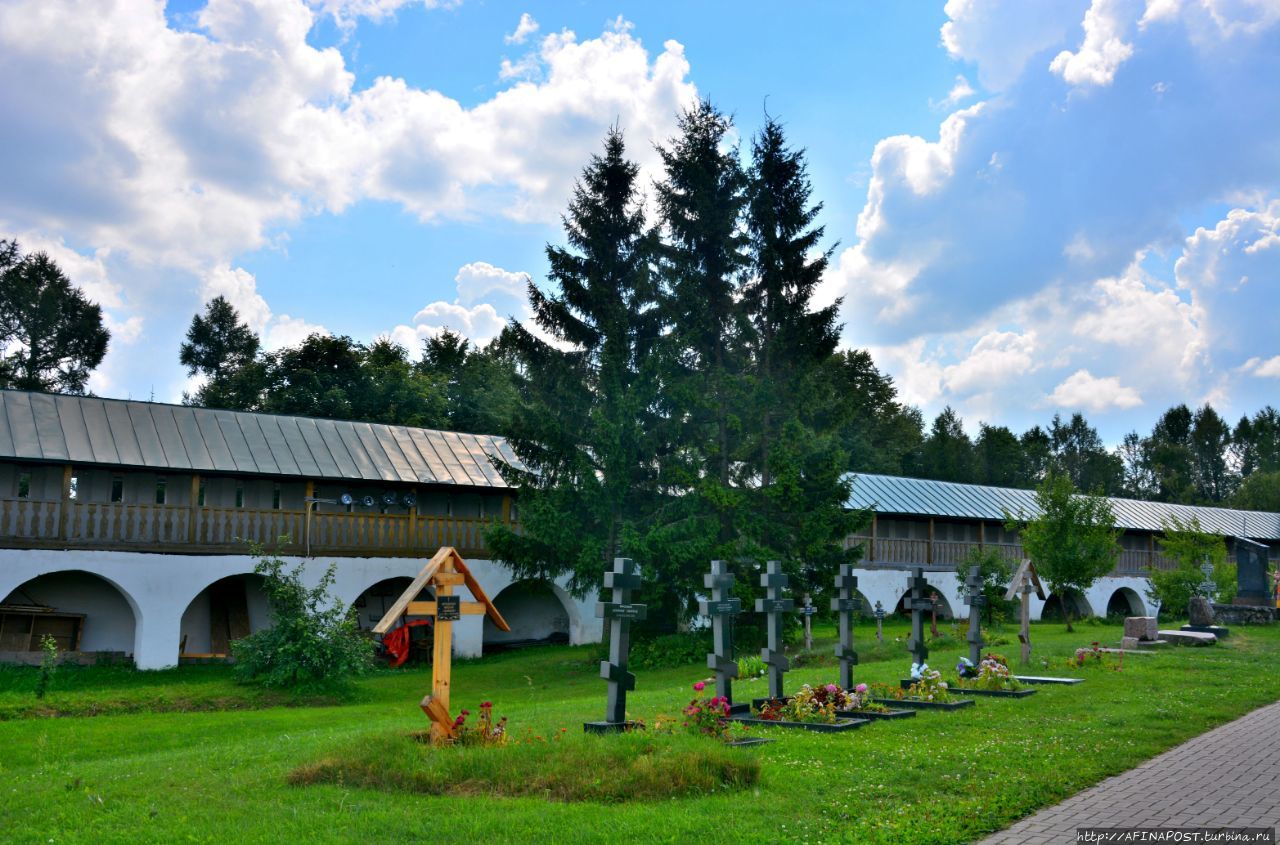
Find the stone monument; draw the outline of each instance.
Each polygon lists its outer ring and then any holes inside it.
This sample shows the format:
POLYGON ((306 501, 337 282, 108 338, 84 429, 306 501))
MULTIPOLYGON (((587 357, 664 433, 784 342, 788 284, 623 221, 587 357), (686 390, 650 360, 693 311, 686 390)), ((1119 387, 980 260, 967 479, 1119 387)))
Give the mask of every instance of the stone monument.
POLYGON ((851 564, 840 564, 840 571, 834 582, 839 596, 831 599, 831 610, 836 612, 838 620, 839 639, 834 651, 840 662, 839 677, 839 685, 846 690, 854 689, 853 668, 858 663, 858 656, 853 647, 852 635, 853 615, 858 608, 859 600, 856 593, 858 581, 851 564))
POLYGON ((924 576, 923 568, 917 566, 908 581, 909 589, 905 604, 906 608, 911 613, 911 633, 907 646, 913 657, 913 662, 923 664, 927 662, 928 650, 924 636, 924 612, 933 610, 935 605, 930 596, 931 591, 930 586, 924 576))
POLYGON ((1187 632, 1212 634, 1219 639, 1229 636, 1229 629, 1216 624, 1216 618, 1212 601, 1217 591, 1217 586, 1212 577, 1214 568, 1207 558, 1201 568, 1205 580, 1199 585, 1199 594, 1190 599, 1188 608, 1189 624, 1181 626, 1180 630, 1187 632))
POLYGON ((755 612, 766 613, 767 647, 761 650, 761 658, 768 668, 769 698, 774 699, 784 698, 783 677, 790 665, 784 653, 783 634, 783 614, 794 611, 794 600, 783 597, 783 591, 789 586, 789 578, 782 570, 780 561, 767 561, 765 572, 760 575, 760 584, 766 588, 766 598, 755 600, 755 612))
POLYGON ((733 660, 731 625, 733 616, 741 612, 741 600, 730 596, 736 578, 729 572, 725 561, 711 561, 710 572, 704 576, 704 585, 710 589, 710 599, 699 603, 699 612, 712 620, 713 642, 713 652, 707 655, 707 666, 714 671, 716 678, 716 694, 728 700, 732 708, 732 680, 737 676, 738 666, 733 660))
POLYGON ((603 721, 584 723, 584 731, 591 733, 604 733, 629 730, 638 725, 626 719, 626 692, 635 688, 635 676, 627 670, 631 622, 645 619, 647 610, 645 605, 631 603, 631 592, 641 586, 641 578, 633 560, 626 558, 615 558, 613 570, 605 573, 604 587, 612 590, 611 602, 597 602, 595 616, 610 620, 610 659, 601 662, 601 676, 608 681, 606 717, 603 721))
POLYGON ((1239 536, 1235 541, 1238 587, 1232 604, 1241 605, 1274 607, 1272 586, 1268 573, 1268 547, 1264 545, 1239 536))
POLYGON ((1158 626, 1156 617, 1143 616, 1125 618, 1123 635, 1121 645, 1121 650, 1138 650, 1142 648, 1167 645, 1166 641, 1160 639, 1158 633, 1158 626))
POLYGON ((982 638, 981 623, 981 613, 987 602, 987 598, 983 592, 983 580, 979 566, 972 566, 965 581, 965 591, 964 595, 965 603, 969 608, 969 630, 967 636, 967 640, 969 644, 969 658, 975 667, 981 663, 984 642, 982 638))

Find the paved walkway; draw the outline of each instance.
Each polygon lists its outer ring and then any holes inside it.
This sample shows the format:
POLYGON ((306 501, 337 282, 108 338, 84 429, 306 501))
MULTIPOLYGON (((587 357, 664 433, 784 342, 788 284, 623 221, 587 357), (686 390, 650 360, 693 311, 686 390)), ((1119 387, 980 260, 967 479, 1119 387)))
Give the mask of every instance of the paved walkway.
POLYGON ((1193 739, 1129 771, 1109 779, 1053 807, 1047 808, 984 840, 983 845, 1058 845, 1076 842, 1076 827, 1275 827, 1280 825, 1280 702, 1265 707, 1193 739))

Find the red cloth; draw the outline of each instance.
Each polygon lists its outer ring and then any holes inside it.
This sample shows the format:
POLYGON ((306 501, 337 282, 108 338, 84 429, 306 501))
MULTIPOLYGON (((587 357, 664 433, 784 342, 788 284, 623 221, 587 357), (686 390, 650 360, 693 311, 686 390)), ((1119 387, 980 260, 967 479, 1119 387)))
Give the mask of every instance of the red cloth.
POLYGON ((411 639, 410 628, 432 624, 432 619, 418 619, 406 622, 401 626, 383 636, 382 642, 390 658, 389 666, 400 667, 409 657, 411 639))

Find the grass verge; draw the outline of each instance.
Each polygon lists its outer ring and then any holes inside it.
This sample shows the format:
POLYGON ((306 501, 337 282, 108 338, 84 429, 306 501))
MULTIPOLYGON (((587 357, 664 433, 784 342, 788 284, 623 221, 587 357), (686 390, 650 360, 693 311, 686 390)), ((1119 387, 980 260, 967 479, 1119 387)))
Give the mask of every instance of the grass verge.
POLYGON ((759 781, 760 763, 747 750, 728 747, 700 737, 635 733, 605 737, 564 733, 552 741, 512 744, 501 747, 432 747, 421 732, 370 735, 293 770, 286 780, 295 786, 325 783, 340 786, 435 795, 533 797, 562 802, 588 801, 603 802, 650 801, 752 787, 759 781))

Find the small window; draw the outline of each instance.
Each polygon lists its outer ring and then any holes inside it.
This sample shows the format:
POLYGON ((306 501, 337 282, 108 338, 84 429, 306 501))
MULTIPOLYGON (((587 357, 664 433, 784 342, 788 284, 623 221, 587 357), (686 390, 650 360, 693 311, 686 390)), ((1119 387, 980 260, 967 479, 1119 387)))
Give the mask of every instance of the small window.
POLYGON ((244 488, 242 482, 237 482, 235 489, 235 508, 244 508, 244 488))
POLYGON ((31 472, 21 472, 18 474, 17 489, 17 498, 26 499, 30 497, 31 485, 31 472))
POLYGON ((163 477, 159 477, 156 482, 155 493, 155 503, 161 505, 166 504, 167 480, 163 477))
POLYGON ((279 484, 275 484, 273 488, 272 504, 272 508, 277 510, 281 508, 281 489, 279 484))
POLYGON ((68 494, 70 500, 76 500, 78 496, 78 477, 73 475, 69 481, 69 487, 68 494))
POLYGON ((122 502, 123 498, 123 476, 112 476, 111 485, 110 501, 114 503, 122 502))
POLYGON ((206 494, 206 485, 204 480, 201 480, 198 485, 197 500, 197 505, 201 507, 205 506, 206 494))

